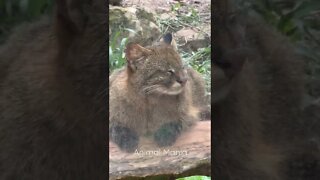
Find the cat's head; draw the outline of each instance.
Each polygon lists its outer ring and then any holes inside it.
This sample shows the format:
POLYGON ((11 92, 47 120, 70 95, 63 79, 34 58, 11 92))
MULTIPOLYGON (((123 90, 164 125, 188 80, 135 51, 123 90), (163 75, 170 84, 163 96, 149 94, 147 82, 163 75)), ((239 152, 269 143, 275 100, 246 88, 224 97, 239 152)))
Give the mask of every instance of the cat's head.
POLYGON ((180 56, 179 55, 176 50, 173 39, 172 34, 169 33, 164 36, 162 41, 158 44, 153 46, 147 47, 143 47, 138 44, 133 43, 129 43, 126 48, 125 53, 126 55, 129 80, 138 90, 140 92, 145 95, 157 94, 158 95, 176 95, 180 94, 184 90, 186 83, 188 83, 187 73, 180 56))
POLYGON ((102 92, 106 90, 107 84, 107 43, 107 15, 105 10, 107 5, 107 1, 101 0, 80 0, 57 0, 56 3, 54 23, 55 36, 57 40, 59 54, 57 60, 59 67, 61 77, 65 78, 67 77, 75 91, 81 94, 81 96, 91 98, 97 96, 97 94, 107 94, 102 92))

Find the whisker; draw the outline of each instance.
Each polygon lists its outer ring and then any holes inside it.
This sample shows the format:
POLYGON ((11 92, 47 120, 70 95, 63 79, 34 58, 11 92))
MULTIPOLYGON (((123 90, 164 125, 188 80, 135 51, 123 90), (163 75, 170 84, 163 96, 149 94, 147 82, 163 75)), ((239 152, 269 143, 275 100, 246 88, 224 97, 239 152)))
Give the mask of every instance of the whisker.
POLYGON ((145 88, 144 87, 142 91, 146 94, 150 94, 156 90, 156 89, 160 87, 159 85, 151 85, 153 86, 149 86, 145 88))

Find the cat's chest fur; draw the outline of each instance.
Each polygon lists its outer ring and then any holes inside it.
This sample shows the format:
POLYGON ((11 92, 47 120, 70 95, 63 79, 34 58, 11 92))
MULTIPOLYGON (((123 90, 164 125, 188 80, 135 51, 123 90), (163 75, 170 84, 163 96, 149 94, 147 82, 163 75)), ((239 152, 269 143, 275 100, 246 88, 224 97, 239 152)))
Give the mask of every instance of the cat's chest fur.
POLYGON ((127 123, 141 135, 146 135, 154 133, 158 129, 164 124, 169 122, 176 121, 180 120, 179 108, 180 110, 181 98, 178 96, 172 96, 168 97, 164 96, 162 97, 158 97, 146 98, 139 102, 132 101, 128 102, 128 106, 132 107, 131 111, 126 111, 125 114, 130 118, 132 123, 127 123))
POLYGON ((179 96, 163 96, 165 97, 150 98, 146 99, 145 120, 146 134, 148 134, 156 131, 159 127, 165 123, 171 122, 174 121, 179 121, 180 117, 179 111, 181 102, 181 97, 179 96))

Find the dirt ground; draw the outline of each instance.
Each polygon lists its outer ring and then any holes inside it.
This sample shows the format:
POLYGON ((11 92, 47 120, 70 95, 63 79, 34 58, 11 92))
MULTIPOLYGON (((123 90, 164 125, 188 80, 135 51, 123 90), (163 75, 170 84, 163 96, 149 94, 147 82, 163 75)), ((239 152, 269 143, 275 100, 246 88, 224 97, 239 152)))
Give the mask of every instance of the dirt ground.
POLYGON ((211 18, 211 10, 210 12, 211 6, 211 1, 209 0, 155 0, 157 1, 151 0, 123 0, 122 5, 122 6, 127 7, 142 7, 147 8, 159 14, 169 12, 171 11, 171 6, 177 3, 181 3, 182 4, 182 8, 181 9, 182 13, 186 13, 188 12, 183 12, 183 7, 193 6, 198 12, 200 16, 203 23, 207 23, 210 22, 211 18))
MULTIPOLYGON (((200 20, 198 26, 193 26, 189 24, 185 24, 183 29, 178 30, 175 34, 177 42, 181 44, 185 44, 189 41, 193 40, 198 39, 198 32, 203 34, 208 38, 203 38, 210 41, 211 37, 211 0, 155 0, 157 1, 151 0, 123 0, 120 6, 127 7, 137 7, 137 8, 141 7, 155 13, 160 16, 161 19, 165 19, 170 18, 174 19, 176 15, 181 15, 183 16, 190 13, 190 8, 196 10, 200 20), (177 12, 173 13, 172 7, 179 2, 181 6, 179 7, 177 12)), ((204 47, 211 42, 202 41, 196 42, 192 42, 192 44, 185 46, 184 50, 192 49, 193 51, 200 47, 204 47)))

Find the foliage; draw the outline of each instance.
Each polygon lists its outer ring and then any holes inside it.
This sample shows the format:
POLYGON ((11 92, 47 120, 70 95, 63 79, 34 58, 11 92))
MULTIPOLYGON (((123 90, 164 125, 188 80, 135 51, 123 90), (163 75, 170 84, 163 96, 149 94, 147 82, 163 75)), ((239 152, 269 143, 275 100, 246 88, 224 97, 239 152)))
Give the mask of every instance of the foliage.
MULTIPOLYGON (((203 24, 202 19, 198 11, 195 7, 191 6, 184 6, 178 2, 171 5, 171 11, 172 15, 170 17, 166 18, 157 17, 157 22, 161 32, 164 34, 168 32, 175 32, 185 27, 189 27, 196 28, 201 24, 203 24)), ((194 52, 182 52, 180 53, 185 63, 190 67, 190 66, 197 71, 202 74, 206 82, 207 93, 210 94, 211 90, 211 45, 207 46, 209 47, 201 48, 194 52)))
POLYGON ((314 15, 320 10, 320 1, 315 0, 311 1, 306 0, 290 1, 278 1, 265 0, 261 1, 258 1, 251 7, 263 16, 266 21, 273 25, 281 32, 289 37, 294 41, 300 40, 305 36, 311 36, 313 35, 308 33, 313 29, 320 30, 320 22, 318 22, 314 15))
POLYGON ((43 14, 51 12, 53 4, 53 0, 0 0, 0 42, 4 40, 5 34, 6 36, 15 25, 25 21, 30 21, 38 17, 43 14))
POLYGON ((205 176, 189 176, 191 177, 187 177, 176 179, 179 180, 211 180, 211 177, 205 176))
POLYGON ((188 64, 186 65, 190 66, 197 71, 202 74, 206 82, 206 85, 208 94, 210 94, 211 88, 211 46, 207 46, 209 47, 199 49, 195 52, 188 53, 186 52, 181 53, 183 60, 188 64))
POLYGON ((307 64, 307 73, 310 77, 308 78, 320 78, 320 11, 320 0, 298 0, 294 1, 280 0, 262 0, 258 1, 252 1, 252 3, 246 6, 253 9, 259 14, 269 23, 278 29, 282 33, 290 38, 292 42, 296 44, 297 50, 305 59, 307 64))
POLYGON ((183 6, 178 2, 172 5, 171 6, 171 10, 174 15, 175 16, 171 16, 168 18, 162 19, 162 18, 158 16, 157 19, 158 25, 161 31, 161 32, 165 33, 169 31, 171 32, 173 31, 177 31, 187 25, 190 26, 197 26, 201 23, 201 19, 198 13, 197 9, 191 6, 183 6))
POLYGON ((117 31, 109 40, 109 73, 113 72, 112 71, 121 67, 125 64, 125 61, 124 50, 128 40, 129 39, 125 38, 121 39, 120 44, 118 43, 118 39, 123 31, 117 31))

